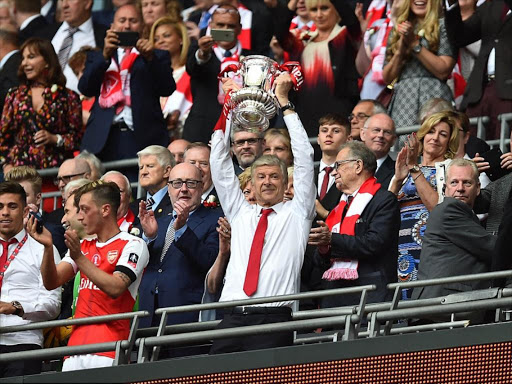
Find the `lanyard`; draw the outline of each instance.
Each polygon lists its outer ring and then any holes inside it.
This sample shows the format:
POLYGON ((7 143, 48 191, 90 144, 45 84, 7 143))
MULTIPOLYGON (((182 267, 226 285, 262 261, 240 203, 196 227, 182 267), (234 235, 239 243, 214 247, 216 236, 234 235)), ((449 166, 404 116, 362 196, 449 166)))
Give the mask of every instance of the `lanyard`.
POLYGON ((18 254, 28 238, 28 234, 26 234, 22 240, 18 244, 13 252, 7 259, 5 264, 1 267, 0 268, 0 286, 6 271, 11 263, 18 254))

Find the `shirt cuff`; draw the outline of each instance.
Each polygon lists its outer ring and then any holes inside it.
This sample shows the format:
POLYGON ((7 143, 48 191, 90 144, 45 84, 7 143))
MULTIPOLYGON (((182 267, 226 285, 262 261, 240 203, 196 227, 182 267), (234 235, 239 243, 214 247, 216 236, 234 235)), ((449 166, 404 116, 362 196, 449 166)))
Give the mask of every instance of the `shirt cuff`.
POLYGON ((184 233, 188 227, 186 223, 183 227, 176 231, 175 232, 174 240, 175 242, 179 240, 179 239, 184 233))
POLYGON ((195 56, 196 60, 199 65, 203 65, 209 61, 211 56, 211 54, 206 57, 208 58, 204 59, 204 60, 199 57, 199 49, 198 49, 195 54, 195 56))

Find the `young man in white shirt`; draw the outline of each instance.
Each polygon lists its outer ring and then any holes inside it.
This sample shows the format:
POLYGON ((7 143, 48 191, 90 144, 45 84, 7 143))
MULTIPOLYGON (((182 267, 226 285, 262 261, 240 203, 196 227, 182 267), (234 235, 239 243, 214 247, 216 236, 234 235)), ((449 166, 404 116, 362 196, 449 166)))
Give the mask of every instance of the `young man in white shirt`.
MULTIPOLYGON (((215 131, 212 137, 211 167, 213 180, 223 209, 232 229, 230 261, 226 271, 225 282, 220 301, 226 301, 298 293, 300 274, 309 231, 315 215, 315 186, 313 180, 313 150, 303 126, 288 98, 288 93, 293 84, 289 74, 282 74, 276 80, 275 93, 284 114, 284 120, 289 130, 294 161, 294 182, 295 194, 293 200, 283 203, 283 198, 287 183, 287 172, 284 163, 275 156, 261 156, 252 166, 252 180, 257 204, 251 206, 244 198, 229 155, 229 129, 215 131)), ((228 328, 245 325, 272 323, 291 320, 291 302, 270 303, 262 306, 238 307, 228 310, 219 328, 228 328)), ((293 331, 275 334, 214 341, 210 354, 293 345, 293 331)), ((231 82, 232 89, 238 88, 231 82)))
MULTIPOLYGON (((26 193, 20 184, 13 182, 2 182, 0 186, 0 321, 1 327, 15 326, 53 319, 59 314, 61 301, 60 287, 48 292, 43 285, 40 269, 43 258, 44 247, 32 238, 25 230, 23 224, 24 217, 30 213, 26 203, 26 193)), ((0 354, 12 352, 41 349, 43 341, 42 329, 0 334, 0 354)), ((0 364, 0 377, 6 377, 41 373, 41 360, 20 360, 10 363, 0 364)), ((52 246, 54 262, 58 262, 59 258, 57 250, 52 246)))

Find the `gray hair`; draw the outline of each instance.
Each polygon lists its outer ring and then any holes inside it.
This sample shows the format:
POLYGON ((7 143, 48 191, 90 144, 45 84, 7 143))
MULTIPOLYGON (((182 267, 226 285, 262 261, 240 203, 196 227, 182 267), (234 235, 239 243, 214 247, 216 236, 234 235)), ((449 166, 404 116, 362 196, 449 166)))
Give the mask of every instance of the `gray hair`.
POLYGON ((70 181, 65 187, 64 190, 64 196, 68 196, 72 193, 71 192, 91 182, 91 180, 83 178, 78 179, 70 181))
POLYGON ((373 106, 372 115, 382 113, 387 114, 387 109, 383 104, 376 100, 372 99, 362 99, 356 104, 367 103, 371 103, 373 106))
POLYGON ((458 159, 454 159, 448 164, 446 172, 447 178, 448 176, 449 171, 453 166, 464 167, 470 167, 472 170, 473 176, 473 180, 477 183, 479 184, 479 176, 480 174, 478 168, 475 163, 474 161, 468 159, 460 158, 456 158, 458 159))
POLYGON ((144 156, 151 156, 149 155, 155 156, 159 164, 164 168, 168 166, 174 167, 176 163, 174 157, 169 150, 165 147, 157 145, 151 145, 136 153, 139 159, 144 156))
POLYGON ((257 134, 258 138, 262 138, 261 131, 256 128, 242 128, 242 127, 235 124, 232 124, 230 134, 230 138, 232 142, 235 140, 234 137, 236 133, 241 132, 245 132, 250 133, 257 134))
POLYGON ((430 116, 436 113, 447 111, 454 111, 454 107, 453 107, 452 103, 442 98, 431 98, 424 103, 421 107, 418 114, 418 122, 421 124, 430 116))
POLYGON ((125 184, 125 189, 128 194, 129 194, 130 198, 132 194, 130 182, 128 178, 122 173, 118 171, 114 170, 113 170, 106 172, 101 178, 101 180, 105 181, 105 178, 112 175, 117 175, 121 177, 124 180, 125 184))
POLYGON ((362 160, 363 164, 363 168, 368 172, 374 175, 377 167, 376 157, 374 153, 362 142, 358 141, 350 141, 342 145, 341 150, 349 147, 350 155, 353 159, 362 160))
POLYGON ((278 166, 280 169, 284 180, 284 184, 287 185, 288 181, 288 173, 287 168, 284 162, 277 157, 273 155, 264 155, 255 160, 251 167, 251 179, 254 180, 254 176, 257 168, 263 166, 278 166))
POLYGON ((101 161, 98 157, 91 153, 86 150, 84 150, 77 156, 75 157, 78 159, 82 159, 86 161, 90 164, 91 164, 97 169, 100 176, 104 174, 105 170, 105 168, 101 161))

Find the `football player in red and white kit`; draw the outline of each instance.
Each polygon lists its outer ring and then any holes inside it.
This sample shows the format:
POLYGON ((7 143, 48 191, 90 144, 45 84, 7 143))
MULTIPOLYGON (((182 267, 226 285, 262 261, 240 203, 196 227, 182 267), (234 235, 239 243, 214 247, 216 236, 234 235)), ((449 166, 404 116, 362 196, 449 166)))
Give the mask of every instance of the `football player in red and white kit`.
MULTIPOLYGON (((45 229, 42 234, 37 234, 34 219, 30 220, 27 226, 31 235, 46 247, 41 268, 44 286, 48 289, 53 289, 67 282, 80 270, 81 274, 80 289, 75 314, 76 318, 131 312, 135 301, 142 274, 149 260, 149 254, 145 242, 141 239, 120 230, 116 218, 120 200, 120 191, 118 186, 111 182, 96 181, 85 185, 76 192, 75 199, 79 208, 78 219, 83 225, 88 235, 96 234, 98 238, 80 240, 75 230, 69 229, 65 232, 65 243, 69 250, 63 260, 56 266, 54 262, 51 234, 45 229)), ((102 324, 74 326, 68 345, 72 346, 122 340, 129 336, 129 319, 102 324)), ((87 355, 71 356, 66 359, 63 366, 63 371, 111 366, 116 352, 110 351, 87 355)))

